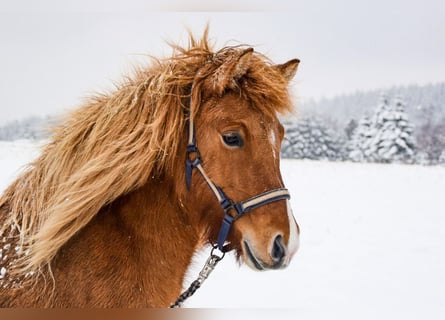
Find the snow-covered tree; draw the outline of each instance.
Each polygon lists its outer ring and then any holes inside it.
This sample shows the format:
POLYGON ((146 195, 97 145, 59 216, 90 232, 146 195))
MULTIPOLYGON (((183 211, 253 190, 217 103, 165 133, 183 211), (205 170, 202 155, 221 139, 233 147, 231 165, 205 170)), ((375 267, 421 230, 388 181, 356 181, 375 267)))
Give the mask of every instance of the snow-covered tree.
POLYGON ((327 124, 323 123, 320 119, 314 118, 302 118, 294 123, 286 125, 286 137, 283 143, 282 150, 283 157, 290 158, 321 160, 344 160, 344 141, 339 137, 335 135, 333 131, 329 129, 327 124))
POLYGON ((372 154, 377 162, 396 162, 409 163, 413 161, 415 153, 415 142, 413 136, 413 128, 408 119, 405 109, 405 104, 402 98, 399 95, 395 100, 393 104, 388 104, 389 107, 384 109, 382 113, 376 115, 378 121, 374 127, 378 130, 373 141, 376 147, 376 153, 372 154))
POLYGON ((345 133, 348 140, 352 139, 352 137, 358 125, 357 121, 355 119, 351 119, 348 123, 345 129, 345 133))
POLYGON ((414 162, 417 164, 424 165, 426 165, 424 166, 432 164, 432 162, 428 153, 423 151, 419 151, 416 153, 415 160, 414 162))
POLYGON ((356 162, 361 162, 366 161, 365 152, 366 150, 364 146, 366 145, 371 137, 370 132, 371 120, 367 117, 363 117, 359 122, 357 126, 353 132, 351 136, 351 140, 347 143, 348 157, 349 159, 356 162))
POLYGON ((444 149, 438 159, 437 163, 441 165, 445 166, 445 151, 444 149))
POLYGON ((429 119, 429 113, 434 115, 433 123, 437 124, 445 118, 445 81, 433 84, 423 85, 396 86, 368 91, 358 91, 348 94, 325 99, 308 99, 303 101, 299 108, 301 114, 324 114, 330 110, 335 110, 335 112, 330 112, 330 117, 344 129, 351 119, 360 119, 363 114, 369 114, 373 112, 382 91, 386 92, 391 98, 401 94, 407 104, 406 111, 412 124, 417 128, 425 124, 429 119))
POLYGON ((401 98, 397 96, 392 104, 386 95, 382 95, 380 102, 370 120, 364 118, 354 134, 354 138, 350 147, 349 158, 355 161, 363 161, 387 163, 395 162, 408 163, 412 163, 415 155, 415 144, 413 136, 413 127, 409 122, 405 110, 405 104, 401 98))
POLYGON ((427 154, 430 164, 435 164, 439 162, 439 159, 442 153, 445 149, 445 117, 438 120, 435 117, 433 113, 428 117, 428 121, 416 130, 416 140, 418 148, 421 152, 427 154))

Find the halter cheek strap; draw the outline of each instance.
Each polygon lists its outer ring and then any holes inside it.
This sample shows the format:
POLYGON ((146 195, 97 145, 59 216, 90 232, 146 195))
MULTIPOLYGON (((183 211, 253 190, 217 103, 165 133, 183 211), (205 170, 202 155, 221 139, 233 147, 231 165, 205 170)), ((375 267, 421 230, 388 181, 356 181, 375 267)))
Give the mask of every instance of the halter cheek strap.
POLYGON ((187 153, 185 173, 186 175, 186 185, 189 190, 191 187, 191 180, 193 171, 196 167, 216 198, 224 211, 225 215, 221 225, 217 240, 217 247, 221 252, 226 252, 228 248, 224 246, 232 225, 238 219, 246 213, 254 209, 272 202, 285 199, 290 199, 290 195, 287 189, 283 188, 274 189, 237 203, 228 198, 221 188, 214 183, 207 175, 202 165, 202 161, 196 143, 194 127, 192 121, 189 121, 189 139, 187 147, 187 153))

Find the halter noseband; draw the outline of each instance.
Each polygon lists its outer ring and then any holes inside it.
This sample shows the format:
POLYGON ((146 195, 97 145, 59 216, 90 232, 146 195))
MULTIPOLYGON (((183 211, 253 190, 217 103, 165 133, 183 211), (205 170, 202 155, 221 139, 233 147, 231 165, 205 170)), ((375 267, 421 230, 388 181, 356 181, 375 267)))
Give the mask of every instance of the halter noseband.
POLYGON ((221 206, 225 214, 222 224, 220 228, 216 247, 222 252, 226 252, 228 247, 224 245, 228 236, 231 227, 234 222, 246 213, 254 209, 272 202, 285 199, 290 199, 290 195, 287 189, 283 188, 274 189, 260 194, 246 200, 237 203, 232 200, 223 192, 222 188, 216 185, 208 176, 204 170, 198 147, 197 146, 192 112, 190 112, 189 127, 189 134, 187 148, 186 167, 185 174, 187 189, 190 190, 191 186, 191 181, 193 169, 198 169, 202 176, 221 206), (229 212, 234 211, 234 216, 229 212))

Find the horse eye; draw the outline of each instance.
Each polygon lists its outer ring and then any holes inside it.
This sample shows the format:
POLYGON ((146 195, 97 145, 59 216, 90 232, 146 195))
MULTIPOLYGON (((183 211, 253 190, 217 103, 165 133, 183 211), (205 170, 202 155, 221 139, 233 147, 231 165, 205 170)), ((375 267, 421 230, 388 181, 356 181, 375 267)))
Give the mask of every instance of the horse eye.
POLYGON ((227 132, 229 133, 224 133, 222 136, 222 138, 225 144, 230 147, 242 147, 244 143, 242 138, 238 132, 227 132))

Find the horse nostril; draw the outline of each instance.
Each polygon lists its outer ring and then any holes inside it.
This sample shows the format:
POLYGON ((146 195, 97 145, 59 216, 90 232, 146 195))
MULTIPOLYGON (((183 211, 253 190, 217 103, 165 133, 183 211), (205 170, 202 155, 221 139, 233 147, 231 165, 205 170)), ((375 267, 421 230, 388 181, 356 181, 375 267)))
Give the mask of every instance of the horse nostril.
POLYGON ((282 261, 285 255, 285 249, 283 244, 283 240, 281 235, 279 235, 275 238, 272 249, 271 256, 274 262, 278 263, 282 261))

